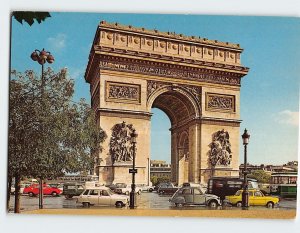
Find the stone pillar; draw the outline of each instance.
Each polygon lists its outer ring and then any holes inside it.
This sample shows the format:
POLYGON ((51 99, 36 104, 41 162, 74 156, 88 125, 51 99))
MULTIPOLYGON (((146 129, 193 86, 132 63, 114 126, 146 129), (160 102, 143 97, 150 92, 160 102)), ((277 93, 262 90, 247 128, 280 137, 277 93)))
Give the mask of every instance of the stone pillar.
POLYGON ((178 173, 179 167, 178 154, 177 143, 178 145, 177 138, 177 133, 173 132, 171 132, 171 181, 175 183, 178 183, 178 173))
POLYGON ((199 173, 200 155, 200 147, 201 149, 200 142, 200 124, 196 123, 189 127, 189 174, 188 178, 189 182, 199 183, 200 179, 199 173))

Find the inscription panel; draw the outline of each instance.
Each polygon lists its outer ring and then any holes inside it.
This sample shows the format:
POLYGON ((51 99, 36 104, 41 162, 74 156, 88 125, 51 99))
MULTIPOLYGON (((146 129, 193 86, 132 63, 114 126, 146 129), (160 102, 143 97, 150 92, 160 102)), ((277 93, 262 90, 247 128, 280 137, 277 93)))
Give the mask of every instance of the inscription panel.
POLYGON ((133 103, 140 104, 141 102, 141 94, 140 89, 141 91, 141 86, 136 84, 121 83, 115 82, 108 82, 107 80, 106 85, 106 101, 119 102, 133 103))
POLYGON ((235 96, 231 95, 227 95, 212 93, 206 93, 206 110, 211 111, 230 112, 235 112, 235 96))

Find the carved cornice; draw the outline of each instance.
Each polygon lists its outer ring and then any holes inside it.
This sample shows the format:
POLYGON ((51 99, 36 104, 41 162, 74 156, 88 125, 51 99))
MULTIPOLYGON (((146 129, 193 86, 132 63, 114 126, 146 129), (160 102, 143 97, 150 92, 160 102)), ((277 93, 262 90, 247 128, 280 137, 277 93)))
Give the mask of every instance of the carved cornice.
POLYGON ((211 61, 200 59, 194 59, 186 57, 178 57, 168 54, 157 54, 153 53, 150 51, 137 51, 128 49, 120 48, 108 47, 110 46, 95 45, 93 50, 97 53, 109 54, 114 55, 126 56, 134 58, 138 57, 158 60, 161 61, 165 61, 175 63, 173 62, 184 63, 181 65, 188 65, 201 66, 209 68, 214 68, 227 70, 229 72, 238 72, 244 75, 242 75, 242 76, 246 75, 249 70, 249 68, 238 65, 232 64, 227 64, 215 61, 211 61))
POLYGON ((218 118, 202 117, 200 120, 201 123, 204 124, 215 125, 224 126, 228 126, 239 127, 241 122, 241 120, 229 119, 218 118))
POLYGON ((152 114, 148 112, 136 111, 127 110, 113 109, 102 108, 98 108, 96 114, 97 112, 97 117, 104 116, 116 117, 127 118, 141 119, 150 120, 152 115, 152 114))
POLYGON ((163 37, 169 39, 174 39, 189 42, 199 43, 207 45, 224 47, 229 48, 233 48, 241 51, 240 45, 238 44, 231 43, 227 42, 223 42, 216 40, 210 40, 206 38, 204 38, 193 36, 186 36, 182 34, 177 34, 174 32, 162 32, 155 29, 153 30, 148 30, 144 28, 141 28, 133 27, 130 25, 122 25, 118 23, 109 23, 105 21, 101 21, 99 25, 100 28, 105 29, 112 29, 120 31, 124 31, 133 33, 146 34, 150 36, 161 37, 163 37))
POLYGON ((164 64, 157 62, 134 59, 123 58, 110 56, 104 56, 102 55, 99 61, 99 67, 100 69, 116 71, 142 74, 152 76, 159 76, 177 79, 184 80, 191 80, 195 81, 211 83, 227 85, 236 86, 240 86, 240 81, 242 74, 226 72, 226 71, 215 70, 202 68, 190 67, 180 65, 170 64, 164 64))

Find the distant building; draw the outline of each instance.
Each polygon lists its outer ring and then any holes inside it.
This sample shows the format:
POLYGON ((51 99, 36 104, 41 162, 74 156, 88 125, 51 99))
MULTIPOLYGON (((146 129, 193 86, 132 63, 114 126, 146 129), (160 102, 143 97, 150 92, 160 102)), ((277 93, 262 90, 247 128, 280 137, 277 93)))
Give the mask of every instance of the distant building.
POLYGON ((161 160, 151 160, 150 163, 150 177, 152 178, 153 176, 160 177, 165 177, 171 179, 171 164, 169 164, 165 161, 161 160))
MULTIPOLYGON (((262 170, 271 174, 271 173, 278 172, 293 172, 298 170, 298 163, 297 161, 294 161, 290 162, 286 163, 288 164, 278 165, 265 165, 263 164, 259 165, 255 165, 247 164, 247 169, 250 173, 255 170, 262 170)), ((241 164, 239 167, 240 175, 241 177, 243 175, 244 165, 245 164, 241 164)))

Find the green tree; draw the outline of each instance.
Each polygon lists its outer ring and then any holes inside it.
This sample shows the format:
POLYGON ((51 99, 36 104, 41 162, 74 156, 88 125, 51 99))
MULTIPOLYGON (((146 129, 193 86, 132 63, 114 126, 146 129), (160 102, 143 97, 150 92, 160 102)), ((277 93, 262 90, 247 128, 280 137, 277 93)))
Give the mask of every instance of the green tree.
POLYGON ((156 186, 158 183, 158 177, 157 176, 153 176, 150 178, 150 182, 151 181, 153 186, 156 186))
POLYGON ((19 23, 23 24, 23 20, 31 26, 34 22, 35 20, 40 24, 43 20, 44 22, 46 18, 51 17, 50 13, 48 12, 41 12, 23 11, 16 11, 12 12, 12 17, 14 17, 19 23))
POLYGON ((264 170, 255 170, 251 172, 248 176, 249 178, 253 178, 257 180, 259 184, 260 183, 269 183, 271 178, 271 176, 268 172, 267 174, 264 170))
POLYGON ((106 139, 106 134, 97 124, 94 112, 82 99, 79 104, 72 102, 72 98, 74 91, 74 82, 68 78, 66 68, 55 74, 50 68, 44 72, 44 78, 45 82, 42 87, 41 80, 31 71, 26 71, 25 74, 14 72, 10 82, 9 129, 8 184, 8 192, 9 192, 12 178, 15 178, 16 191, 15 198, 15 212, 19 213, 20 201, 20 197, 19 193, 20 187, 20 181, 23 176, 38 177, 41 179, 59 176, 67 172, 72 172, 87 171, 92 169, 97 156, 101 150, 101 143, 106 139))

